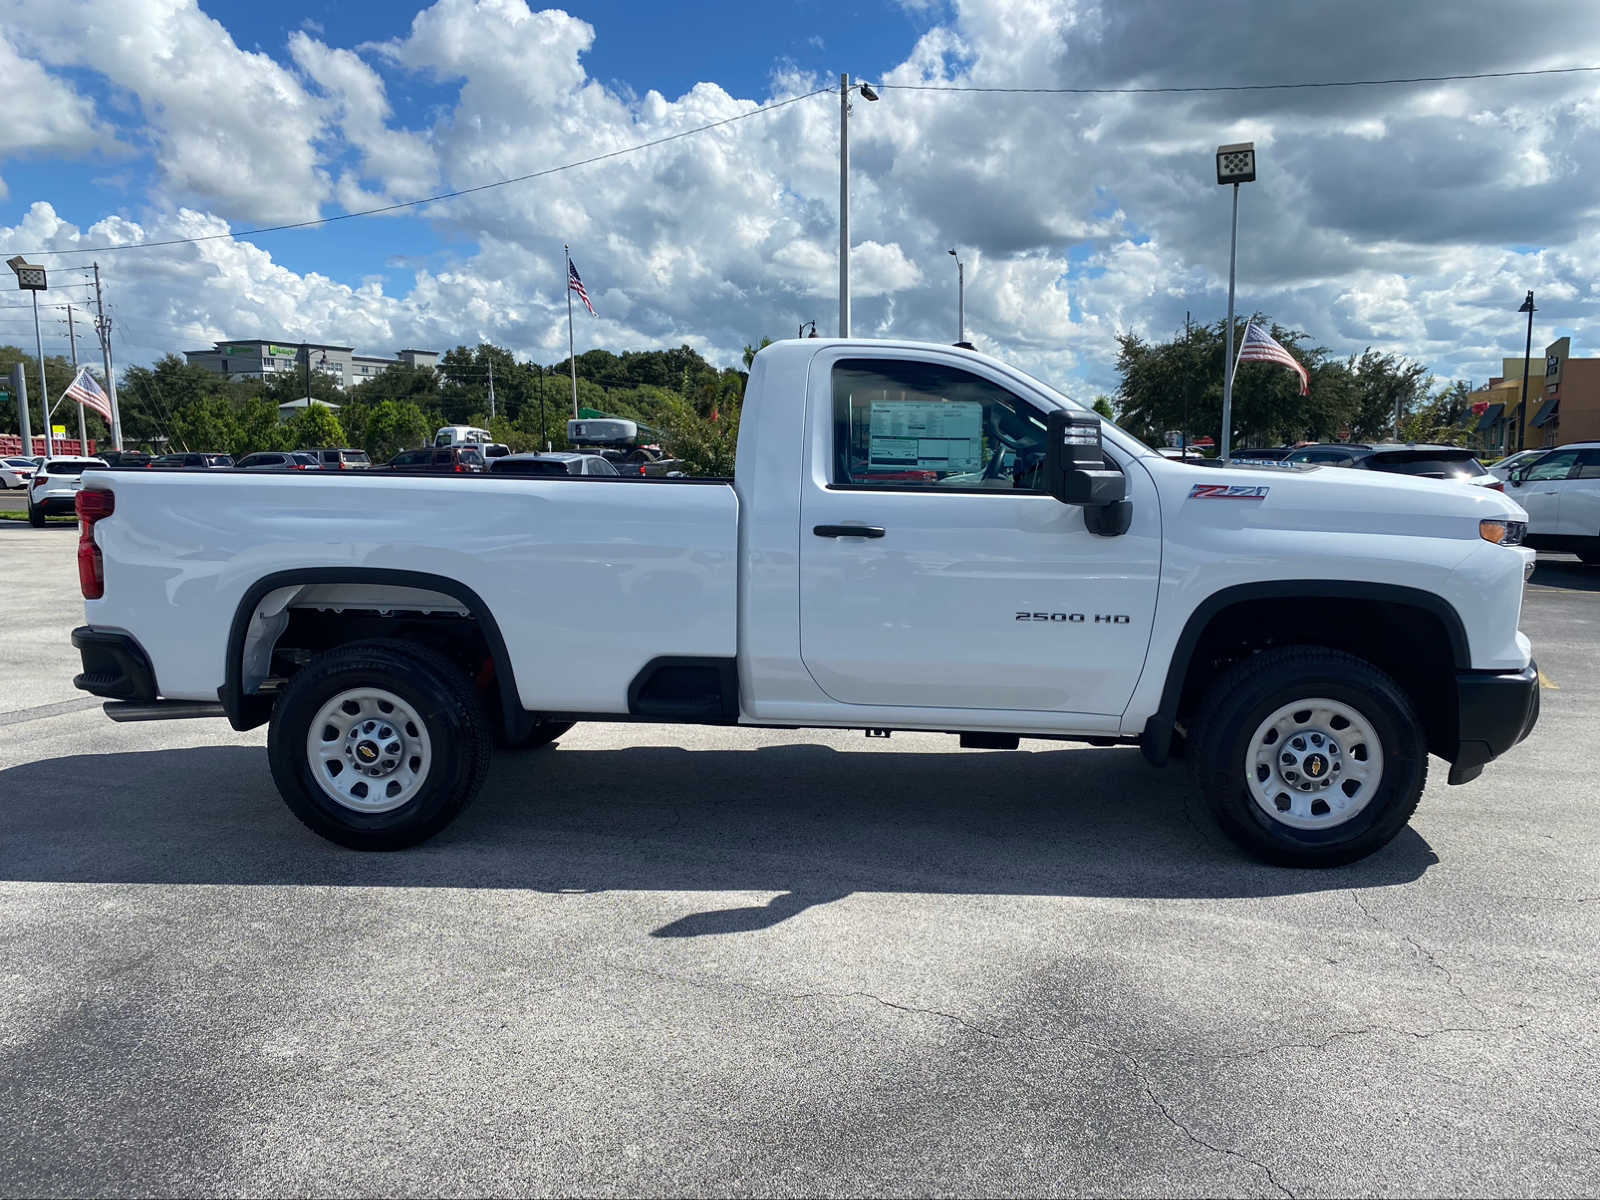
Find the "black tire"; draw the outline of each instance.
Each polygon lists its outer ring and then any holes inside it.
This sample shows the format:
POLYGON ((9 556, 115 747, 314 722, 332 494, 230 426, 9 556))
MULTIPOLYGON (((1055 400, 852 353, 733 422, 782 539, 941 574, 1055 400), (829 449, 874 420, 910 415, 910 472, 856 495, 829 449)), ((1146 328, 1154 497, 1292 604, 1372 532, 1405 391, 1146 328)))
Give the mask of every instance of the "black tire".
POLYGON ((1577 557, 1586 565, 1600 565, 1600 544, 1593 547, 1587 547, 1576 551, 1577 557))
POLYGON ((1195 771, 1209 810, 1225 834, 1253 855, 1280 866, 1327 867, 1350 863, 1383 847, 1403 829, 1418 806, 1427 776, 1427 749, 1422 725, 1408 697, 1388 675, 1354 655, 1319 647, 1287 647, 1256 654, 1228 670, 1210 687, 1191 732, 1195 771), (1345 822, 1318 829, 1297 828, 1271 816, 1252 796, 1247 781, 1246 755, 1257 730, 1272 714, 1297 701, 1316 697, 1332 700, 1355 710, 1374 730, 1383 755, 1382 772, 1366 805, 1345 822))
POLYGON ((340 845, 359 850, 399 850, 428 840, 451 822, 475 796, 487 774, 493 740, 488 721, 466 672, 435 651, 398 641, 372 640, 349 644, 316 657, 292 677, 275 705, 268 736, 268 759, 277 788, 291 811, 311 830, 340 845), (386 812, 361 812, 337 801, 319 782, 305 744, 319 710, 343 691, 372 687, 392 693, 412 708, 424 726, 432 754, 415 795, 399 807, 386 812))
POLYGON ((527 733, 520 738, 514 739, 508 737, 504 734, 503 725, 496 725, 496 745, 504 749, 523 751, 539 749, 555 741, 572 728, 575 722, 569 721, 541 721, 533 724, 527 733))
POLYGON ((35 528, 45 528, 47 523, 44 512, 37 506, 30 501, 27 509, 28 519, 31 526, 35 528))

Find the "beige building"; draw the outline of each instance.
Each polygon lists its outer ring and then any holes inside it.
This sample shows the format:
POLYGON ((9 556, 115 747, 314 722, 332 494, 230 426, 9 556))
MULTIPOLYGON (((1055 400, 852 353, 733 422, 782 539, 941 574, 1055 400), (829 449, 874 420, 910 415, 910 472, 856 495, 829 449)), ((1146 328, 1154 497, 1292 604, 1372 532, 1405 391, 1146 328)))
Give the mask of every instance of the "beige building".
POLYGON ((1523 357, 1502 360, 1502 373, 1472 395, 1473 411, 1479 418, 1472 431, 1475 442, 1481 449, 1512 452, 1519 448, 1552 447, 1577 442, 1600 441, 1600 358, 1572 358, 1569 336, 1547 345, 1543 357, 1528 361, 1527 407, 1522 406, 1523 357))

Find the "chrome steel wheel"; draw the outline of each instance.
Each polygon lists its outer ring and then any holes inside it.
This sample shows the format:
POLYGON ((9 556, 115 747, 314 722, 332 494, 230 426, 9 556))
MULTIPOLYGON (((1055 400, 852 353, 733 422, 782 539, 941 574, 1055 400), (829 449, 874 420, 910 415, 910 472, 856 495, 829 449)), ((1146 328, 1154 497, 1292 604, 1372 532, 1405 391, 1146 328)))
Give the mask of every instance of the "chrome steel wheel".
POLYGON ((1297 829, 1320 830, 1335 827, 1357 816, 1370 802, 1381 784, 1384 760, 1381 743, 1371 722, 1358 710, 1345 702, 1324 698, 1307 698, 1280 707, 1259 724, 1246 747, 1244 766, 1249 791, 1257 806, 1274 821, 1297 829))
POLYGON ((306 739, 306 756, 313 776, 325 794, 340 805, 362 813, 382 813, 397 809, 413 798, 425 782, 433 758, 427 728, 410 705, 394 693, 374 687, 343 691, 324 704, 310 725, 306 739))

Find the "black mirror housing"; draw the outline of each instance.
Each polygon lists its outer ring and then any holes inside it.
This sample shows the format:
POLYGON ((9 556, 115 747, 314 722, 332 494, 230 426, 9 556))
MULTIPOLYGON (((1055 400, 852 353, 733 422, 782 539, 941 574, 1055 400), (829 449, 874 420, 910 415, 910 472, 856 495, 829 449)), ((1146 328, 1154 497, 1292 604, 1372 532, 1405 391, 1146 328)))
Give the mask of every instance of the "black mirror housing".
POLYGON ((1102 508, 1126 501, 1126 479, 1121 471, 1106 467, 1102 449, 1101 423, 1098 417, 1076 415, 1063 410, 1054 410, 1047 416, 1047 441, 1045 467, 1048 491, 1061 503, 1090 508, 1102 508))

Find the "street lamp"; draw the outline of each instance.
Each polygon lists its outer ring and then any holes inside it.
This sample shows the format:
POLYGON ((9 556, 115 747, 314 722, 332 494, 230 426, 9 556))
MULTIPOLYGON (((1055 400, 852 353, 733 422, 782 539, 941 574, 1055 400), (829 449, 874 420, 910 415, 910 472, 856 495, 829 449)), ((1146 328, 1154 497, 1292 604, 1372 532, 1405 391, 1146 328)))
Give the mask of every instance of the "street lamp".
MULTIPOLYGON (((27 263, 20 254, 6 261, 17 277, 19 290, 29 290, 32 295, 33 314, 36 334, 36 350, 40 379, 41 401, 44 418, 46 457, 54 454, 51 427, 51 415, 48 395, 38 311, 37 297, 39 292, 47 289, 47 277, 45 267, 27 263)), ((33 447, 27 446, 24 453, 31 454, 33 447)))
POLYGON ((1226 462, 1231 454, 1231 415, 1233 384, 1235 369, 1233 344, 1238 205, 1240 184, 1256 181, 1256 162, 1253 142, 1220 146, 1216 152, 1217 180, 1218 185, 1232 185, 1233 195, 1225 359, 1225 374, 1220 451, 1220 460, 1226 462))
MULTIPOLYGON (((841 74, 840 93, 841 111, 840 158, 839 267, 839 319, 840 337, 850 337, 849 248, 849 170, 848 131, 851 108, 849 97, 851 87, 848 74, 841 74)), ((874 102, 879 98, 877 93, 869 84, 862 83, 857 86, 863 99, 874 102)))
POLYGON ((1517 451, 1525 449, 1526 410, 1529 376, 1529 356, 1531 352, 1531 337, 1533 321, 1533 315, 1536 310, 1533 291, 1529 290, 1524 301, 1517 311, 1528 313, 1527 338, 1525 346, 1524 368, 1521 392, 1521 401, 1518 412, 1517 439, 1517 451))
POLYGON ((951 256, 956 258, 958 269, 958 344, 966 342, 964 327, 964 264, 955 248, 951 248, 948 252, 951 256))

